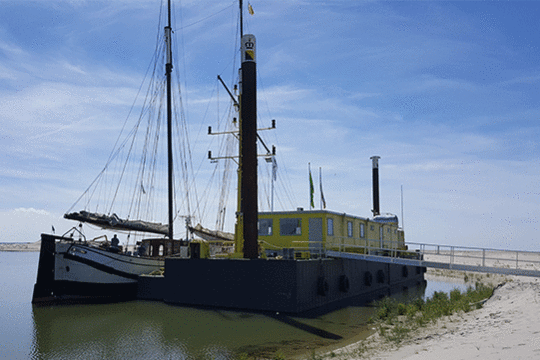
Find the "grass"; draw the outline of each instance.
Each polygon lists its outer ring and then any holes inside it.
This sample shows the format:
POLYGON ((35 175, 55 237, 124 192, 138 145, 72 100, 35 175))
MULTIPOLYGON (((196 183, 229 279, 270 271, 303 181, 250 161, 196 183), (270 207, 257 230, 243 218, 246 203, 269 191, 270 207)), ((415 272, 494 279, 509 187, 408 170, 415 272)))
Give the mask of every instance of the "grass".
MULTIPOLYGON (((493 286, 477 282, 474 287, 469 287, 465 292, 455 289, 448 294, 444 292, 436 292, 426 300, 419 298, 406 302, 399 302, 395 299, 387 297, 375 302, 375 313, 370 322, 378 332, 387 345, 398 346, 413 336, 415 330, 436 322, 440 318, 462 312, 467 312, 481 308, 485 300, 491 297, 494 290, 493 286)), ((367 342, 360 342, 355 349, 351 349, 346 353, 339 353, 331 352, 327 354, 317 354, 313 352, 305 359, 345 359, 369 357, 370 351, 376 349, 367 342)), ((275 360, 283 360, 287 357, 278 349, 270 359, 275 360)), ((235 359, 244 360, 258 359, 242 353, 235 359)), ((377 347, 382 346, 378 343, 377 347)))
POLYGON ((510 277, 500 274, 495 274, 472 272, 468 272, 456 270, 448 270, 442 269, 428 268, 426 276, 440 276, 454 278, 461 278, 465 283, 474 284, 478 282, 495 286, 503 282, 513 281, 510 277))
POLYGON ((388 341, 392 343, 398 344, 408 337, 410 332, 428 324, 436 322, 439 318, 461 312, 468 312, 472 310, 481 308, 484 300, 490 297, 493 292, 493 287, 487 286, 481 283, 476 283, 475 287, 469 287, 465 293, 455 288, 448 294, 444 292, 435 292, 432 297, 424 301, 423 299, 416 299, 407 303, 399 302, 392 298, 384 298, 376 303, 376 312, 371 321, 376 327, 380 335, 388 341))

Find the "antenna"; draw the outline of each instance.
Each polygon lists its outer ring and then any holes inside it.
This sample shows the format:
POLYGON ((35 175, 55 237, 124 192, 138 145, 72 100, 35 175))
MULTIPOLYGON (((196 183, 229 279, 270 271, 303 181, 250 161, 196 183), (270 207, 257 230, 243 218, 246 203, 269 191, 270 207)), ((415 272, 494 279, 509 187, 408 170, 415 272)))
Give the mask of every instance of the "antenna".
POLYGON ((404 232, 404 225, 403 208, 403 185, 401 185, 401 227, 404 232))

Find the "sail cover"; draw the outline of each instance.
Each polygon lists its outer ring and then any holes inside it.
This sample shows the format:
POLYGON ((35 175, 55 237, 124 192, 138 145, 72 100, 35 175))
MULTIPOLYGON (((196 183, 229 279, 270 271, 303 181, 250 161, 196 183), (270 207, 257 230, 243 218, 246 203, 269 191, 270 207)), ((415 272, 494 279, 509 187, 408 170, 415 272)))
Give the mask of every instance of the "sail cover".
POLYGON ((208 241, 234 241, 234 234, 217 230, 212 230, 205 228, 200 224, 198 224, 194 227, 188 227, 191 232, 208 241))
POLYGON ((139 220, 126 220, 119 218, 116 214, 108 215, 97 213, 92 213, 85 211, 79 211, 81 212, 65 213, 64 218, 93 224, 105 229, 111 229, 131 231, 136 231, 154 233, 168 235, 168 226, 160 223, 155 223, 139 220))

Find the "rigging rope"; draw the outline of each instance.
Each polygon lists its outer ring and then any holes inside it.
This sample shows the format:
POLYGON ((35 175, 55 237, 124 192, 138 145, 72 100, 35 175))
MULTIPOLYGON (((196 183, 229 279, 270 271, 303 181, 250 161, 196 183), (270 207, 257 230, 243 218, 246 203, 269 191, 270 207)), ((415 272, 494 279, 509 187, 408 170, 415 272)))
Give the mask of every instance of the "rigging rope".
MULTIPOLYGON (((140 86, 105 166, 85 191, 70 208, 68 213, 82 200, 85 210, 90 207, 91 202, 95 202, 96 213, 101 206, 99 199, 103 198, 107 201, 102 207, 110 214, 114 210, 119 214, 127 210, 127 218, 154 220, 161 217, 154 213, 166 209, 158 199, 163 195, 160 191, 165 158, 161 155, 165 115, 164 45, 162 32, 163 8, 161 8, 155 49, 140 86), (126 133, 128 123, 142 94, 145 84, 147 87, 140 114, 131 130, 126 133), (124 187, 131 191, 121 192, 124 187), (140 158, 134 158, 140 152, 140 158)), ((174 145, 175 169, 181 171, 180 175, 173 178, 173 192, 183 196, 174 196, 174 219, 185 216, 196 216, 202 223, 205 219, 208 207, 218 205, 215 224, 218 230, 224 230, 231 189, 231 177, 235 174, 233 160, 226 160, 217 162, 211 172, 204 171, 203 165, 208 163, 205 155, 198 166, 194 166, 192 144, 188 137, 189 129, 186 112, 183 106, 187 93, 182 92, 181 71, 175 71, 175 90, 173 94, 173 101, 176 106, 173 119, 177 139, 184 139, 174 145), (197 177, 202 171, 208 180, 203 192, 199 194, 197 177), (179 208, 185 209, 186 213, 180 213, 179 208)), ((217 119, 219 131, 237 130, 230 120, 236 114, 232 103, 228 102, 228 106, 220 109, 219 85, 216 80, 218 90, 210 95, 213 101, 217 95, 217 119)), ((227 135, 219 138, 218 148, 220 154, 235 155, 239 145, 233 135, 227 135)), ((277 194, 285 195, 286 199, 293 205, 290 182, 284 182, 281 172, 288 170, 281 163, 276 189, 277 194)), ((268 179, 272 176, 267 168, 260 171, 263 182, 261 194, 261 208, 270 207, 268 179)), ((232 65, 238 62, 239 28, 237 25, 232 65)), ((178 47, 174 46, 174 59, 184 63, 184 83, 187 83, 185 56, 178 56, 178 47)), ((211 112, 209 102, 200 125, 196 141, 203 132, 204 122, 211 112)), ((177 28, 181 30, 203 21, 232 7, 230 6, 194 23, 177 28)), ((237 68, 231 66, 231 79, 238 81, 237 68)), ((276 201, 283 208, 281 196, 276 196, 276 201)), ((176 44, 184 48, 184 38, 180 37, 181 41, 176 44)), ((266 110, 270 113, 267 101, 266 110)))

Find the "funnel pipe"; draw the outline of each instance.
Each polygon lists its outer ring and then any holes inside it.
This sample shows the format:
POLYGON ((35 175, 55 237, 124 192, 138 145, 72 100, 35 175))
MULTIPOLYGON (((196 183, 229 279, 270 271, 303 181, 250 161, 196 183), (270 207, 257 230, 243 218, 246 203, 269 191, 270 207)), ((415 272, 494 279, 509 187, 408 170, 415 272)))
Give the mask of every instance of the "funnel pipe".
POLYGON ((372 161, 372 176, 373 204, 373 209, 372 211, 374 216, 380 215, 379 192, 379 179, 378 160, 381 158, 378 156, 373 156, 370 158, 372 161))

